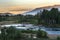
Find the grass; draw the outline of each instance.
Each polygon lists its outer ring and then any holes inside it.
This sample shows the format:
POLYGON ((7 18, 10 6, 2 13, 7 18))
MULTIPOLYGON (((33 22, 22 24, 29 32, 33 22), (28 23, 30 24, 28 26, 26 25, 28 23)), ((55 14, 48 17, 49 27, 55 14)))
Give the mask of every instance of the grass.
POLYGON ((36 39, 32 38, 26 38, 21 40, 55 40, 57 39, 52 39, 40 38, 34 38, 36 39))

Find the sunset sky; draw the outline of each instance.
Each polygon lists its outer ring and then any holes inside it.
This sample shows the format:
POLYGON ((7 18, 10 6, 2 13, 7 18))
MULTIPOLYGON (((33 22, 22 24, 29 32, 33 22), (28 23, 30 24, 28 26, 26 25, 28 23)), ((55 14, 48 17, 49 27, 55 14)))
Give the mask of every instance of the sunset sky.
POLYGON ((10 12, 15 14, 19 13, 23 13, 27 11, 29 11, 35 8, 47 6, 59 5, 60 4, 60 0, 0 0, 0 12, 10 12))

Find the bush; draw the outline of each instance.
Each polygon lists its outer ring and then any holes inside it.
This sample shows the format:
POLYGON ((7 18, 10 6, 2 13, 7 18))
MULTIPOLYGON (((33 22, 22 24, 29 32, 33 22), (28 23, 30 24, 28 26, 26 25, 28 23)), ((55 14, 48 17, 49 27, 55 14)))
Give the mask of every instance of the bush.
POLYGON ((40 30, 38 30, 37 34, 37 38, 48 38, 47 35, 48 34, 44 31, 40 30))
POLYGON ((60 40, 60 37, 57 37, 57 40, 60 40))

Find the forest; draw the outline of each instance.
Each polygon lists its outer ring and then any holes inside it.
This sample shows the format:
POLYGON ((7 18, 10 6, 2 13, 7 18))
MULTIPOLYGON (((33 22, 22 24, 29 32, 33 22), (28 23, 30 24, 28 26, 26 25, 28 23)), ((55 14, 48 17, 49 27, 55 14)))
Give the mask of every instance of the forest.
MULTIPOLYGON (((49 11, 45 9, 43 9, 43 12, 37 12, 37 14, 36 15, 22 15, 22 14, 18 14, 13 16, 5 15, 4 16, 0 15, 0 22, 3 22, 4 23, 4 21, 8 21, 9 24, 9 21, 12 21, 12 23, 29 23, 29 24, 34 24, 34 25, 43 25, 47 27, 60 27, 60 11, 58 10, 58 8, 53 8, 49 11)), ((6 23, 7 23, 7 22, 6 23)))

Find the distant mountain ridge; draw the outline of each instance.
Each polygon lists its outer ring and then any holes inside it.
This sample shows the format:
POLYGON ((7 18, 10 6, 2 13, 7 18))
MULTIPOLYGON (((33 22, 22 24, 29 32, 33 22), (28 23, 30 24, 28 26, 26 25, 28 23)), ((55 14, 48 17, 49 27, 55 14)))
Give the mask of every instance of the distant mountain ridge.
POLYGON ((40 7, 41 8, 45 8, 43 9, 48 8, 60 8, 60 5, 52 5, 54 6, 50 6, 40 7))
POLYGON ((8 12, 4 13, 0 13, 0 16, 5 16, 10 15, 8 16, 12 16, 16 15, 8 12))
MULTIPOLYGON (((59 12, 60 10, 60 5, 54 5, 52 6, 47 6, 36 8, 30 11, 23 13, 20 14, 25 15, 34 15, 38 13, 43 11, 43 9, 49 10, 53 8, 58 8, 59 12)), ((0 13, 0 15, 8 15, 12 16, 16 14, 11 13, 7 12, 9 13, 0 13)), ((17 15, 19 15, 18 13, 17 15)))
POLYGON ((28 12, 22 14, 25 15, 35 15, 37 13, 42 11, 42 9, 41 8, 38 8, 34 9, 28 12))
POLYGON ((44 10, 42 9, 51 10, 53 8, 58 8, 59 12, 60 10, 60 5, 56 5, 52 6, 48 6, 37 8, 34 9, 28 12, 24 13, 21 14, 26 15, 34 15, 38 13, 38 12, 42 12, 44 10))

